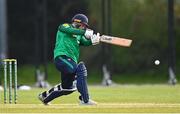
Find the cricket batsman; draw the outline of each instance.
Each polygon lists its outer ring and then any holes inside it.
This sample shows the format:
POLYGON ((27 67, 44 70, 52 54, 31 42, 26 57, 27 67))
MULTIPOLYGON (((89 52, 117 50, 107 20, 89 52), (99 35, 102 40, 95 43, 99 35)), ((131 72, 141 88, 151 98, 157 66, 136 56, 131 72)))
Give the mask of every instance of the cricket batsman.
POLYGON ((96 105, 96 102, 90 99, 87 84, 87 70, 85 64, 82 62, 78 62, 79 58, 79 50, 80 46, 87 46, 94 45, 98 44, 100 40, 100 36, 99 33, 95 34, 93 30, 87 28, 89 27, 88 22, 88 18, 83 14, 76 14, 72 19, 72 23, 70 24, 66 23, 59 26, 56 37, 56 41, 54 51, 54 62, 57 69, 61 74, 61 83, 58 84, 50 89, 39 94, 39 99, 46 105, 53 100, 61 96, 70 94, 75 91, 76 91, 77 89, 80 94, 79 98, 80 102, 80 104, 85 105, 96 105))

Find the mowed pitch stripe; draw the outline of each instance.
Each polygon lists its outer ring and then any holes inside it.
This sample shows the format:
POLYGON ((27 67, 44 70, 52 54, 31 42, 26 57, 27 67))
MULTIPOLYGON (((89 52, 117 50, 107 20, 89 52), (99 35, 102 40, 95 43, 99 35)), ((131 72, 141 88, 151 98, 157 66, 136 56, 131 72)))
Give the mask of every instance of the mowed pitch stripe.
POLYGON ((97 105, 93 106, 87 106, 76 104, 53 104, 46 106, 42 104, 4 104, 0 105, 1 106, 0 109, 7 108, 59 108, 57 109, 62 108, 70 108, 68 107, 75 108, 79 108, 83 107, 82 108, 86 107, 89 108, 87 107, 94 108, 158 108, 156 107, 165 108, 180 108, 180 103, 171 103, 173 104, 165 103, 98 103, 97 105))
MULTIPOLYGON (((95 114, 93 113, 44 113, 47 114, 95 114)), ((117 113, 107 113, 110 114, 148 114, 146 113, 128 113, 130 112, 126 113, 122 112, 124 113, 115 112, 117 113)), ((43 114, 41 113, 0 113, 3 114, 43 114)), ((180 114, 178 113, 147 113, 150 114, 180 114)), ((98 114, 107 114, 105 113, 95 113, 98 114)))

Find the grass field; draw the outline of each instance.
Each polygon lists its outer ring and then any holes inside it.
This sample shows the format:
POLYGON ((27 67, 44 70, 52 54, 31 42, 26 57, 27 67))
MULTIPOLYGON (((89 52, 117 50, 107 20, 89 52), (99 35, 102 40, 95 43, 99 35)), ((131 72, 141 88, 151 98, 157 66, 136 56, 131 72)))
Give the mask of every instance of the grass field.
POLYGON ((18 91, 18 104, 3 104, 2 99, 3 95, 3 91, 0 91, 1 92, 0 109, 0 113, 36 113, 69 113, 67 114, 74 113, 129 113, 180 113, 180 85, 173 86, 167 85, 118 85, 114 86, 107 87, 99 86, 90 86, 89 89, 91 94, 91 98, 98 102, 98 105, 94 106, 82 106, 78 104, 78 92, 76 92, 68 96, 64 96, 53 101, 50 106, 45 106, 38 101, 37 97, 38 93, 44 90, 42 89, 33 89, 29 91, 18 91))

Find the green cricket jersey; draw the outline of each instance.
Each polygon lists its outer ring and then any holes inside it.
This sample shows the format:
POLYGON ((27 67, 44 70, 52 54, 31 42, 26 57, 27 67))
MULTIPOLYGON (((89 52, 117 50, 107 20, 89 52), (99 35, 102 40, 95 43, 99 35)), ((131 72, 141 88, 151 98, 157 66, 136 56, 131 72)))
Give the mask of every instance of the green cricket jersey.
POLYGON ((65 55, 71 58, 77 63, 78 63, 79 55, 79 49, 80 45, 87 46, 92 45, 92 44, 91 40, 86 39, 84 36, 85 30, 75 28, 70 24, 63 24, 59 26, 56 37, 56 42, 54 50, 54 60, 57 56, 61 55, 65 55))

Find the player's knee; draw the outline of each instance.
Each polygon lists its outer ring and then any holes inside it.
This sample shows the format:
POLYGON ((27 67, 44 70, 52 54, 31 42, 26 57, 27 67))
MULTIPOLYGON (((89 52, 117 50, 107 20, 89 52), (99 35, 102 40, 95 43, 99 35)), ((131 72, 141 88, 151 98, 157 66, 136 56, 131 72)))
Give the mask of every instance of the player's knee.
POLYGON ((62 93, 63 91, 63 95, 67 95, 72 93, 76 91, 78 89, 75 88, 71 88, 73 89, 63 89, 62 93))
POLYGON ((77 90, 76 85, 72 85, 72 86, 66 88, 62 88, 63 95, 67 95, 72 93, 76 91, 77 90))
POLYGON ((63 88, 61 84, 59 84, 55 86, 48 91, 49 94, 53 93, 55 94, 66 95, 71 93, 77 90, 75 86, 72 86, 67 88, 63 88), (56 92, 57 92, 58 93, 56 93, 56 92), (54 93, 54 92, 55 92, 55 93, 54 93))
POLYGON ((77 77, 86 76, 87 76, 87 70, 85 65, 84 62, 80 62, 77 67, 76 73, 77 75, 77 77))
POLYGON ((70 82, 62 82, 61 87, 67 89, 72 87, 72 83, 71 85, 70 82))

